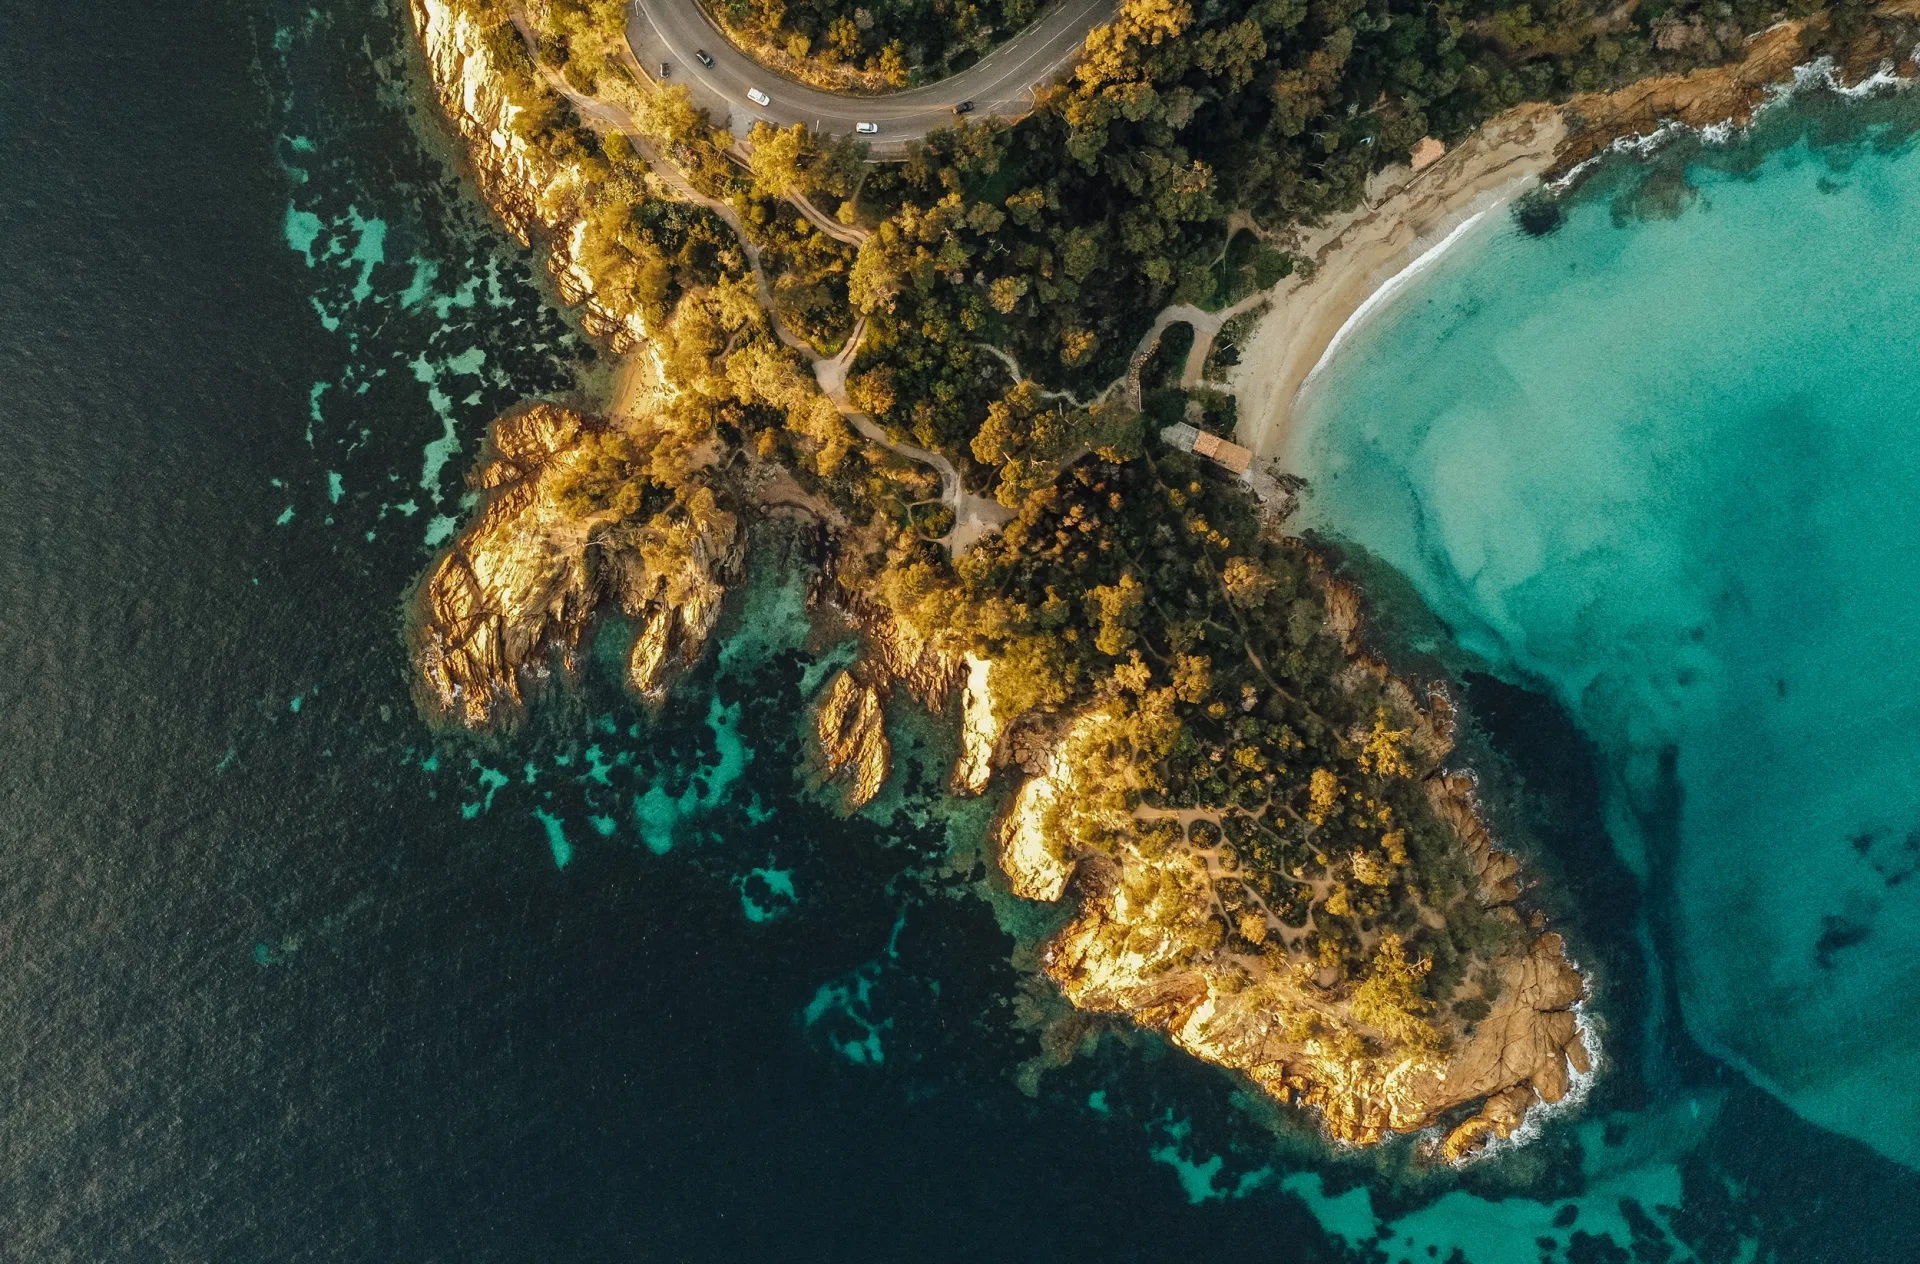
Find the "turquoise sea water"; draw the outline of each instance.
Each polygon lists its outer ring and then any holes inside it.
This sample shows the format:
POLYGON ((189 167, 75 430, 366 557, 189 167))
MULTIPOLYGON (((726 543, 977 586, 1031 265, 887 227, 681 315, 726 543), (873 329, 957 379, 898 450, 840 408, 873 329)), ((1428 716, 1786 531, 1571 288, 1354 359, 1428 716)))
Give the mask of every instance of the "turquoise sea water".
POLYGON ((1505 837, 1525 842, 1596 980, 1609 1061, 1581 1108, 1463 1171, 1423 1159, 1421 1137, 1345 1152, 1149 1035, 1119 1030, 1041 1077, 1031 946, 1060 916, 996 890, 982 844, 997 800, 946 799, 952 732, 909 712, 895 717, 896 771, 877 801, 849 820, 807 782, 799 735, 807 704, 852 650, 812 639, 802 607, 815 546, 764 532, 713 654, 656 713, 623 694, 618 621, 603 627, 577 685, 553 690, 518 733, 487 742, 429 730, 415 711, 400 620, 410 586, 473 504, 464 479, 490 418, 520 398, 566 396, 594 357, 538 283, 540 261, 490 222, 407 99, 406 13, 392 0, 215 0, 190 7, 111 2, 84 24, 50 5, 0 0, 0 227, 13 247, 0 284, 0 925, 0 1259, 34 1261, 1185 1260, 1605 1264, 1633 1261, 1901 1261, 1920 1258, 1920 1176, 1801 1118, 1687 1045, 1644 981, 1664 960, 1659 871, 1644 902, 1599 827, 1601 793, 1580 735, 1542 695, 1469 674, 1469 737, 1505 837))
POLYGON ((1407 579, 1439 624, 1408 625, 1424 650, 1552 693, 1594 745, 1613 843, 1649 893, 1640 936, 1657 989, 1676 1000, 1682 1032, 1648 1043, 1644 1069, 1656 1094, 1684 1092, 1686 1037, 1776 1095, 1803 1118, 1911 1167, 1920 1159, 1920 814, 1920 186, 1913 99, 1850 102, 1819 93, 1767 112, 1752 134, 1724 147, 1683 140, 1652 160, 1612 158, 1563 204, 1557 229, 1533 236, 1505 211, 1490 214, 1351 336, 1308 389, 1290 441, 1289 463, 1310 480, 1306 524, 1347 546, 1355 568, 1384 597, 1407 579))

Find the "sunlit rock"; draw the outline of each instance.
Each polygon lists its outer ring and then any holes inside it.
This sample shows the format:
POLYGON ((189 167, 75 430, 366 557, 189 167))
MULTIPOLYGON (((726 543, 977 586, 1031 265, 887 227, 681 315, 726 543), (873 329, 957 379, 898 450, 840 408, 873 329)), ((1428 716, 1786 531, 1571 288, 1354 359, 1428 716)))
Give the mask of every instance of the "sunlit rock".
POLYGON ((842 669, 827 686, 816 709, 814 732, 828 777, 846 781, 844 801, 849 812, 864 806, 876 796, 889 773, 891 752, 884 726, 884 703, 878 691, 858 679, 853 673, 842 669))
POLYGON ((977 794, 984 790, 994 770, 994 756, 1000 733, 1000 725, 993 711, 990 684, 992 665, 990 660, 967 654, 965 658, 967 673, 962 709, 961 752, 951 779, 954 792, 977 794))
POLYGON ((549 246, 547 266, 564 301, 583 306, 582 324, 621 354, 642 343, 647 333, 641 315, 625 295, 601 293, 585 259, 590 189, 578 167, 559 163, 522 135, 518 124, 529 107, 515 98, 516 69, 502 64, 504 52, 523 47, 510 24, 484 28, 471 13, 444 0, 411 0, 411 10, 435 95, 461 138, 483 198, 511 232, 529 245, 537 235, 549 246))
POLYGON ((1246 910, 1229 921, 1218 898, 1225 856, 1217 841, 1201 847, 1181 838, 1181 820, 1206 815, 1129 806, 1124 759, 1126 708, 1107 704, 1083 713, 1054 745, 1038 774, 1025 781, 1001 823, 999 861, 1015 894, 1040 901, 1074 898, 1078 915, 1042 951, 1043 968, 1081 1011, 1124 1015, 1203 1059, 1242 1072, 1272 1097, 1315 1111, 1330 1138, 1360 1145, 1424 1127, 1464 1106, 1480 1109, 1445 1142, 1446 1157, 1460 1159, 1493 1137, 1510 1135, 1533 1105, 1560 1100, 1591 1063, 1573 1008, 1585 995, 1585 981, 1566 959, 1559 935, 1530 933, 1508 903, 1518 892, 1515 861, 1497 849, 1475 810, 1468 777, 1436 777, 1429 786, 1437 816, 1454 831, 1464 870, 1480 879, 1471 896, 1483 915, 1510 929, 1514 949, 1480 964, 1493 995, 1476 1023, 1437 1006, 1426 1042, 1387 1038, 1364 1019, 1352 986, 1328 989, 1285 923, 1265 919, 1260 935, 1244 934, 1246 910))

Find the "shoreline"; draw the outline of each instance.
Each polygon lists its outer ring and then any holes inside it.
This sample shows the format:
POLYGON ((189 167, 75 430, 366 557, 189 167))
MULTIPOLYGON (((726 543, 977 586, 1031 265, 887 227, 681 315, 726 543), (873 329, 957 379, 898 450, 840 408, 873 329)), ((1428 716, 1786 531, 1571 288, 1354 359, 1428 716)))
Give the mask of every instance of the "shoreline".
MULTIPOLYGON (((1178 849, 1154 826, 1135 843, 1132 833, 1108 846, 1104 868, 1097 857, 1050 844, 1046 813, 1070 800, 1096 820, 1105 809, 1095 786, 1082 791, 1075 782, 1083 771, 1096 770, 1101 727, 1124 719, 1097 695, 1076 709, 1070 729, 1047 737, 1046 772, 1008 754, 1028 774, 1013 802, 1028 805, 1006 820, 1039 812, 1041 825, 1002 835, 998 866, 1014 896, 1053 903, 1072 891, 1077 909, 1073 922, 1049 937, 1039 961, 1084 1024, 1103 1014, 1120 1015, 1145 1028, 1160 1030, 1201 1061, 1246 1074, 1270 1099, 1316 1111, 1326 1136, 1361 1145, 1458 1117, 1453 1111, 1471 1107, 1478 1112, 1450 1127, 1438 1152, 1452 1164, 1496 1138, 1511 1137, 1562 1112, 1576 1110, 1592 1083, 1602 1051, 1576 1005, 1589 994, 1589 982, 1538 913, 1528 919, 1517 906, 1523 891, 1518 858, 1500 850, 1472 793, 1472 776, 1450 773, 1436 778, 1453 746, 1451 709, 1421 702, 1414 685, 1392 678, 1386 666, 1364 653, 1358 631, 1362 596, 1347 585, 1325 578, 1315 599, 1324 633, 1338 635, 1348 670, 1376 674, 1396 711, 1410 720, 1404 731, 1391 731, 1385 706, 1376 712, 1375 731, 1390 750, 1414 732, 1425 735, 1387 766, 1350 761, 1345 750, 1327 747, 1329 768, 1315 769, 1311 793, 1376 793, 1367 777, 1405 779, 1417 785, 1398 806, 1457 839, 1473 879, 1450 902, 1470 927, 1492 927, 1476 938, 1466 965, 1483 964, 1481 974, 1456 976, 1430 998, 1444 1004, 1467 989, 1467 999, 1480 1001, 1479 1019, 1456 1007, 1430 1008, 1418 982, 1428 968, 1409 959, 1398 932, 1383 931, 1371 945, 1362 935, 1378 929, 1364 918, 1386 907, 1394 867, 1411 863, 1401 833, 1345 839, 1351 853, 1326 861, 1312 881, 1275 880, 1268 897, 1239 877, 1221 883, 1233 900, 1190 901, 1165 923, 1149 921, 1139 901, 1118 898, 1123 885, 1109 881, 1122 865, 1177 881, 1183 891, 1199 888, 1238 864, 1238 854, 1221 842, 1237 818, 1214 811, 1211 842, 1191 831, 1200 818, 1184 821, 1178 849), (1317 944, 1296 933, 1310 916, 1358 920, 1359 929, 1329 956, 1321 923, 1315 922, 1317 944), (1391 1008, 1367 1010, 1375 1002, 1340 990, 1366 975, 1397 982, 1391 1008), (1135 932, 1151 932, 1151 952, 1135 945, 1135 932), (1292 1045, 1275 1046, 1276 1022, 1284 1026, 1292 1045), (1564 1103, 1560 1112, 1535 1114, 1542 1104, 1564 1103), (1425 776, 1416 777, 1415 759, 1432 762, 1425 776), (1314 1034, 1328 1020, 1339 1039, 1314 1034), (1031 844, 1015 849, 1011 837, 1028 838, 1031 844), (1465 1039, 1458 1048, 1449 1043, 1457 1030, 1465 1039), (1341 776, 1359 777, 1342 790, 1341 776)), ((1633 120, 1671 97, 1643 92, 1600 99, 1620 106, 1596 129, 1569 108, 1537 104, 1507 110, 1419 171, 1406 166, 1384 170, 1368 182, 1360 207, 1320 225, 1269 234, 1304 262, 1297 273, 1266 293, 1282 300, 1281 310, 1255 328, 1226 386, 1245 399, 1241 440, 1268 459, 1292 447, 1291 418, 1305 387, 1335 348, 1486 215, 1563 168, 1569 150, 1603 132, 1622 135, 1617 119, 1633 120)), ((697 661, 712 631, 721 593, 736 580, 739 551, 734 514, 720 510, 709 491, 701 514, 673 520, 662 510, 646 529, 699 534, 687 552, 699 562, 697 601, 676 604, 649 569, 639 572, 653 611, 629 654, 628 682, 642 697, 657 701, 673 672, 697 661), (720 535, 708 525, 724 521, 725 543, 708 538, 720 535), (725 561, 706 563, 724 549, 725 561)), ((849 410, 841 379, 859 339, 857 330, 842 355, 823 360, 783 330, 752 239, 726 206, 684 185, 669 183, 672 192, 716 211, 739 236, 774 335, 814 363, 820 396, 809 398, 799 383, 789 399, 752 384, 752 390, 783 410, 832 403, 863 435, 949 475, 942 482, 953 487, 956 528, 965 528, 968 496, 939 456, 887 440, 872 421, 849 410)), ((884 760, 884 723, 877 729, 877 685, 842 673, 834 687, 857 686, 865 692, 840 699, 861 708, 858 725, 841 724, 857 713, 842 706, 820 733, 855 743, 864 799, 879 787, 869 762, 876 752, 884 760)), ((1309 550, 1306 558, 1255 549, 1241 555, 1254 583, 1248 605, 1260 609, 1272 587, 1289 580, 1312 587, 1318 557, 1309 550)), ((550 240, 549 270, 574 302, 595 303, 594 253, 582 248, 583 232, 550 240)), ((816 508, 790 472, 745 489, 745 494, 827 521, 832 505, 816 508)), ((475 118, 471 91, 456 99, 445 90, 437 94, 461 133, 475 149, 503 133, 497 119, 475 118)), ((579 168, 521 138, 522 171, 496 161, 495 174, 510 196, 512 177, 540 176, 549 168, 577 180, 579 168)), ((615 416, 626 413, 648 377, 636 348, 605 384, 615 416)), ((1665 85, 1709 111, 1720 98, 1699 95, 1704 84, 1730 94, 1749 91, 1753 79, 1728 73, 1710 77, 1680 76, 1665 85)), ((707 464, 720 447, 717 415, 693 436, 701 441, 685 453, 680 480, 707 464)), ((605 329, 587 322, 588 333, 612 339, 628 331, 636 344, 655 345, 634 312, 625 321, 598 312, 605 329)), ((885 597, 885 584, 906 571, 868 571, 862 566, 835 581, 885 597)), ((1301 670, 1295 688, 1322 691, 1339 703, 1344 678, 1301 670)), ((1270 719, 1285 718, 1288 704, 1319 712, 1267 676, 1276 691, 1265 699, 1270 719)), ((472 57, 428 56, 429 69, 470 80, 472 57)), ((500 210, 503 219, 517 213, 533 227, 543 226, 520 206, 539 212, 546 199, 524 194, 500 210)), ((469 586, 449 586, 445 623, 454 628, 472 621, 459 605, 469 586)), ((1272 820, 1298 823, 1309 842, 1320 817, 1305 820, 1279 796, 1272 820)), ((550 499, 562 510, 534 515, 525 533, 553 532, 537 518, 578 518, 557 491, 550 499)), ((576 94, 550 74, 532 76, 533 86, 571 101, 576 94)), ((1799 50, 1798 27, 1763 42, 1766 48, 1799 50)), ((516 559, 533 552, 511 537, 494 551, 516 559)), ((1263 701, 1257 687, 1245 685, 1240 709, 1250 712, 1263 701)), ((1286 852, 1271 848, 1253 853, 1263 865, 1284 863, 1286 852)), ((1249 661, 1266 675, 1245 627, 1240 631, 1249 661)), ((494 83, 500 115, 512 119, 503 84, 494 83)), ((1264 801, 1278 778, 1270 773, 1263 785, 1246 781, 1264 801)), ((931 642, 942 631, 923 632, 903 618, 899 627, 931 642)), ((655 351, 661 385, 673 386, 673 375, 655 351)), ((1285 846, 1289 823, 1263 834, 1285 846)), ((413 0, 416 14, 452 0, 413 0)), ((1171 701, 1159 701, 1163 715, 1183 724, 1171 701)), ((760 337, 760 351, 780 356, 771 337, 760 337)), ((518 582, 497 605, 535 586, 518 582)), ((976 600, 965 588, 953 588, 953 601, 976 600)), ((1206 355, 1197 337, 1187 364, 1206 355)), ((559 478, 542 480, 542 487, 571 488, 559 478)), ((1263 299, 1257 294, 1227 310, 1233 312, 1263 299)), ((590 181, 579 187, 582 199, 596 192, 590 181)), ((1122 509, 1122 496, 1114 493, 1111 508, 1122 509)), ((1219 312, 1209 323, 1216 329, 1226 316, 1219 312)), ((1197 333, 1210 324, 1193 317, 1197 333)), ((496 192, 480 180, 482 196, 496 192)), ((1230 841, 1250 845, 1253 834, 1230 841)), ((703 378, 686 383, 697 390, 703 378)))
MULTIPOLYGON (((1863 33, 1844 48, 1825 47, 1829 19, 1820 13, 1780 23, 1751 37, 1742 61, 1644 80, 1613 92, 1580 94, 1562 106, 1531 102, 1498 115, 1419 173, 1401 165, 1373 176, 1362 205, 1318 227, 1294 230, 1289 247, 1313 266, 1269 292, 1275 310, 1258 324, 1223 386, 1241 402, 1237 440, 1259 459, 1283 459, 1294 438, 1292 422, 1307 387, 1336 346, 1379 310, 1388 297, 1460 239, 1464 225, 1552 178, 1556 187, 1626 139, 1652 140, 1673 129, 1746 128, 1760 111, 1816 82, 1849 96, 1920 78, 1920 48, 1902 50, 1881 32, 1863 33)), ((1920 18, 1920 0, 1889 0, 1871 11, 1881 18, 1920 18)))
POLYGON ((1433 265, 1460 239, 1491 212, 1505 205, 1532 183, 1528 180, 1518 179, 1495 191, 1486 207, 1480 205, 1485 195, 1456 210, 1456 214, 1464 213, 1465 218, 1450 227, 1436 243, 1421 249, 1416 241, 1417 252, 1372 291, 1337 329, 1295 391, 1295 404, 1303 399, 1307 388, 1318 376, 1347 338, 1366 324, 1372 315, 1413 279, 1433 265))
POLYGON ((1272 293, 1275 310, 1257 325, 1225 387, 1241 401, 1239 441, 1259 458, 1282 457, 1291 438, 1291 420, 1303 391, 1336 346, 1363 325, 1397 290, 1459 240, 1465 228, 1541 181, 1556 165, 1569 131, 1559 109, 1531 104, 1503 114, 1417 174, 1402 166, 1378 174, 1363 205, 1319 227, 1302 231, 1293 250, 1312 261, 1312 273, 1291 278, 1272 293))

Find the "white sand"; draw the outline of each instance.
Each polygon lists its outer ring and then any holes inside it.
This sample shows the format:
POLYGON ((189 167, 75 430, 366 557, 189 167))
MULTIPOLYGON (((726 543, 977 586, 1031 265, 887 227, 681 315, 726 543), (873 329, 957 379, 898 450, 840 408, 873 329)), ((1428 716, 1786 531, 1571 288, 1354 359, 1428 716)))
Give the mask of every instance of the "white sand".
POLYGON ((1238 440, 1260 457, 1282 457, 1289 439, 1289 421, 1302 387, 1333 346, 1359 326, 1397 286, 1435 258, 1466 224, 1527 190, 1552 166, 1567 129, 1557 109, 1533 104, 1502 114, 1418 175, 1401 166, 1376 175, 1363 206, 1320 227, 1301 231, 1293 253, 1313 261, 1312 275, 1291 277, 1273 291, 1273 311, 1260 321, 1226 383, 1239 399, 1238 440))

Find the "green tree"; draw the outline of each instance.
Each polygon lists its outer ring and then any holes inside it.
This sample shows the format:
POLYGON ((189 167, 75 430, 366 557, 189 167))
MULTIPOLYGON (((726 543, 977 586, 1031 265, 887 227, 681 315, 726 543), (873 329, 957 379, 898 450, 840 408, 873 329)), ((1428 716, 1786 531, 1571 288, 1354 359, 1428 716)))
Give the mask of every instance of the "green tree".
POLYGON ((1122 575, 1117 583, 1097 586, 1089 591, 1088 599, 1098 626, 1095 642, 1096 647, 1101 653, 1113 657, 1120 657, 1136 639, 1135 629, 1145 613, 1147 590, 1129 573, 1122 575))
POLYGON ((796 123, 784 130, 757 120, 749 130, 749 169, 759 189, 776 198, 805 192, 808 184, 807 169, 813 155, 812 138, 804 125, 796 123))
POLYGON ((1431 965, 1426 959, 1410 960, 1400 937, 1391 931, 1381 937, 1367 977, 1355 988, 1351 1009, 1356 1019, 1373 1027, 1401 1045, 1417 1049, 1431 1049, 1438 1045, 1438 1034, 1425 1016, 1432 1008, 1422 992, 1422 983, 1431 965))

